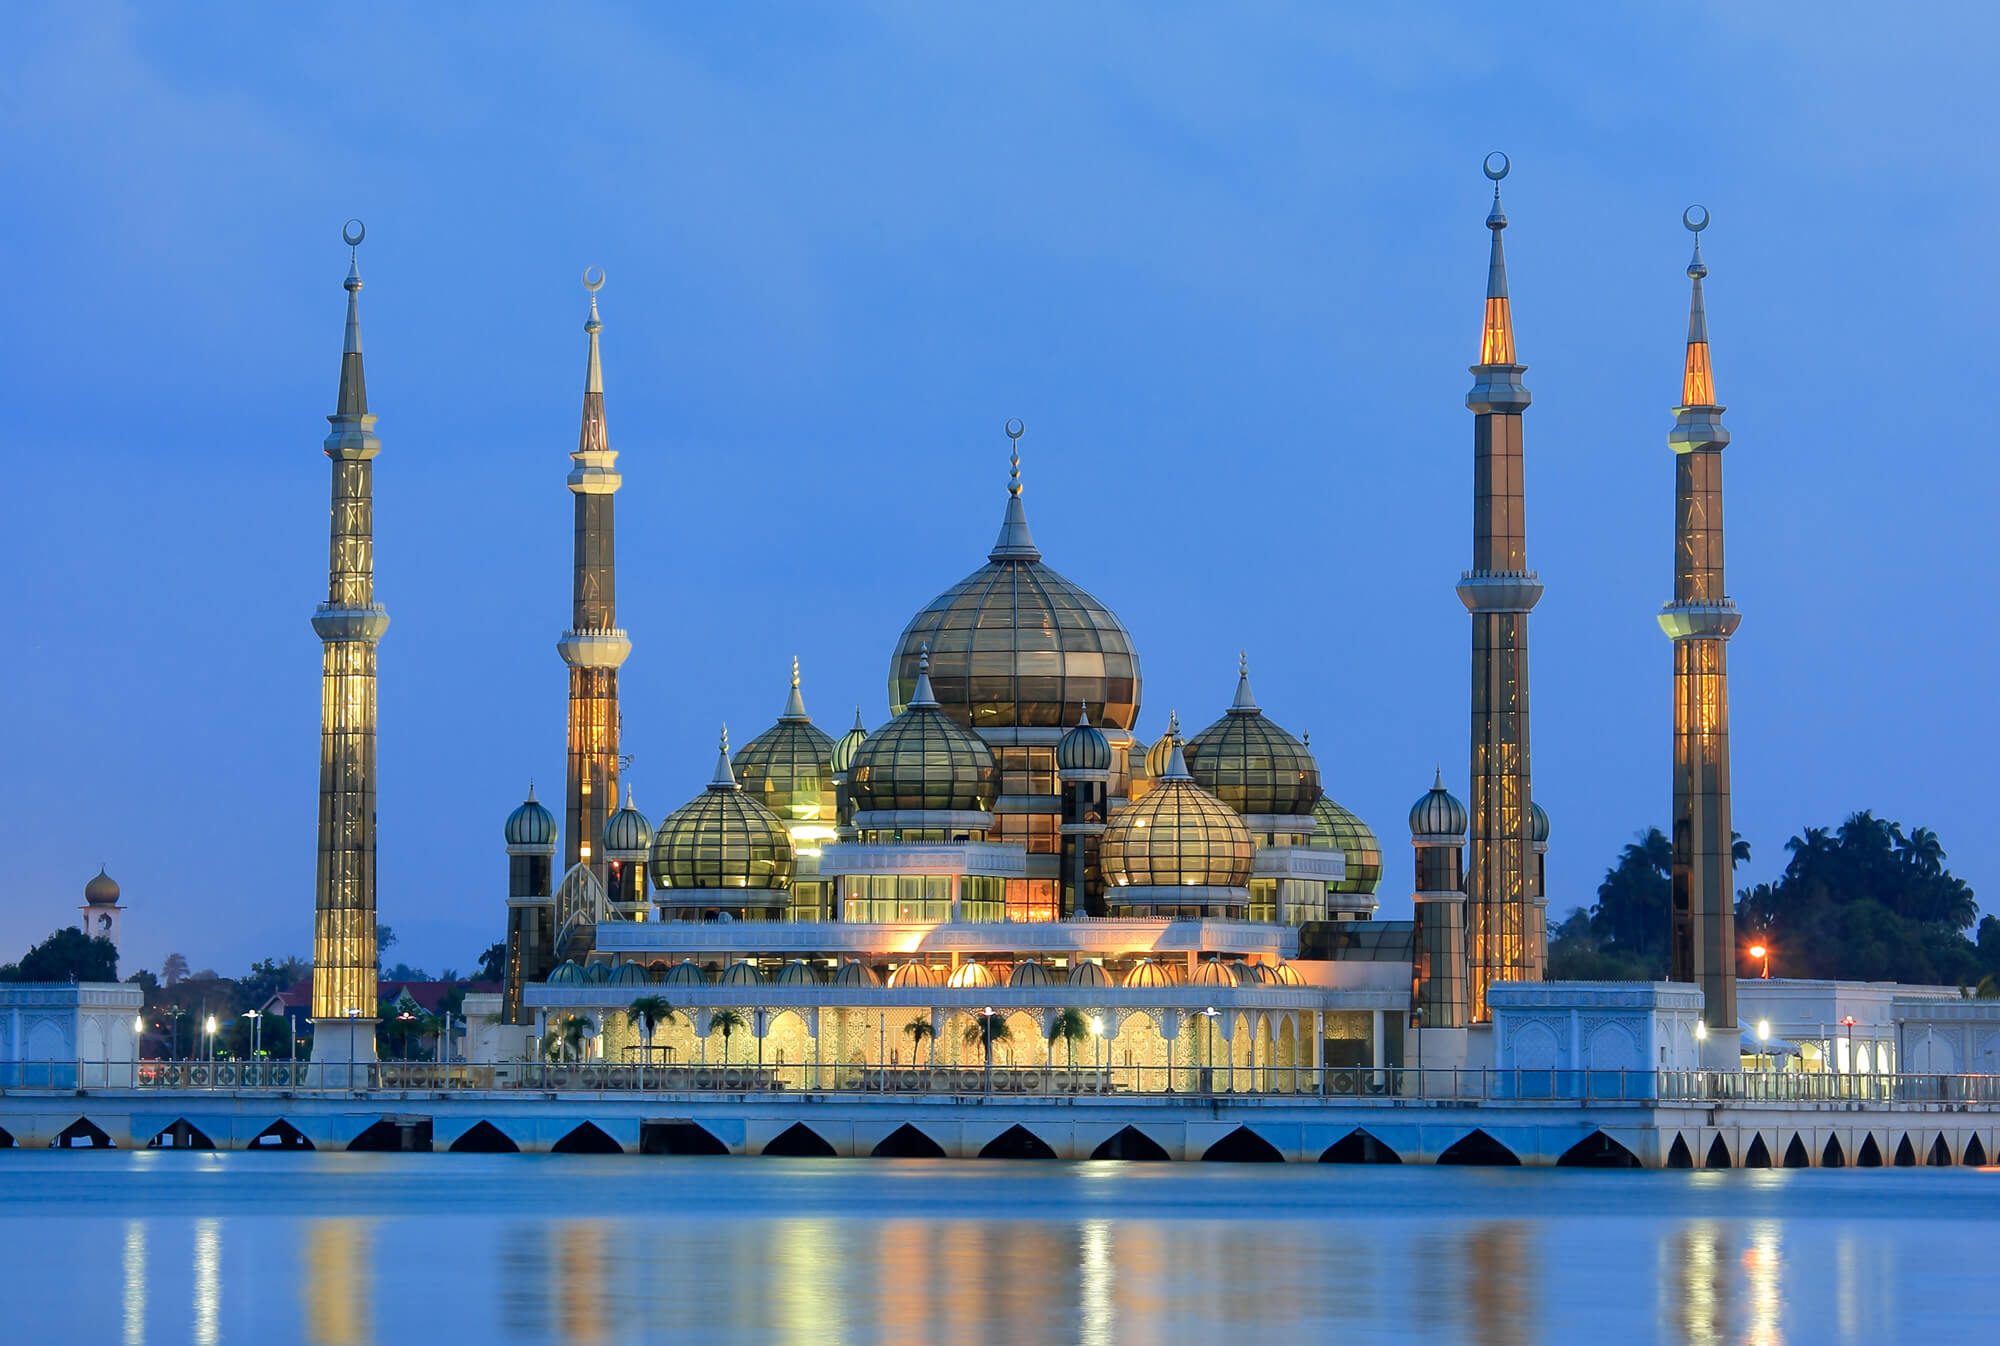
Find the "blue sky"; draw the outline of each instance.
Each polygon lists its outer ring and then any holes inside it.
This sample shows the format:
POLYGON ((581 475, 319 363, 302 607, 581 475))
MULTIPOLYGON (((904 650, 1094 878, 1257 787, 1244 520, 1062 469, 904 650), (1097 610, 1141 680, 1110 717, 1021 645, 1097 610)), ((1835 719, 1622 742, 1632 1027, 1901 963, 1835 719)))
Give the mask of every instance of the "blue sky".
POLYGON ((571 501, 562 484, 579 417, 585 265, 602 265, 608 423, 627 483, 618 501, 626 740, 641 805, 657 817, 701 788, 721 720, 743 739, 776 718, 794 652, 821 725, 884 719, 887 655, 909 614, 982 561, 1003 505, 1006 417, 1023 417, 1028 510, 1047 560, 1121 613, 1145 660, 1144 734, 1220 714, 1244 646, 1266 711, 1312 739, 1331 793, 1375 826, 1390 857, 1382 914, 1408 913, 1405 812, 1437 764, 1464 791, 1469 630, 1452 585, 1469 558, 1470 382, 1486 263, 1484 153, 1510 152, 1508 257, 1527 385, 1530 555, 1548 590, 1533 620, 1535 794, 1553 816, 1551 907, 1585 904, 1621 844, 1668 814, 1669 647, 1652 618, 1670 592, 1671 426, 1686 318, 1684 205, 1705 202, 1716 381, 1736 440, 1727 453, 1736 815, 1756 854, 1740 883, 1774 875, 1787 835, 1863 807, 1938 830, 1955 870, 1986 894, 1997 862, 1991 437, 1996 194, 1991 7, 1481 6, 899 5, 470 8, 425 18, 358 4, 316 22, 285 8, 13 7, 0 20, 0 244, 11 292, 0 347, 11 656, 0 662, 0 959, 66 921, 100 860, 126 887, 128 971, 176 951, 221 971, 310 946, 319 658, 307 617, 325 590, 327 464, 319 449, 337 377, 346 217, 366 219, 364 328, 378 432, 378 589, 394 620, 381 652, 380 910, 413 962, 466 968, 503 929, 501 823, 531 776, 560 788, 571 501))

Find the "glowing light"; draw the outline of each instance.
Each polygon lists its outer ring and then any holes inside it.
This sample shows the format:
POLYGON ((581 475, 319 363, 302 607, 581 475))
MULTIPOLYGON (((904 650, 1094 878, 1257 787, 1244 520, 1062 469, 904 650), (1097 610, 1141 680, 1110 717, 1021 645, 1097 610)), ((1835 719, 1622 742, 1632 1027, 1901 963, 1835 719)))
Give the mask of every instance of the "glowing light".
POLYGON ((143 1034, 145 1025, 142 1017, 135 1016, 133 1023, 133 1027, 135 1034, 143 1034))
POLYGON ((215 1016, 211 1015, 206 1018, 205 1027, 205 1032, 213 1036, 218 1030, 218 1023, 215 1016))
POLYGON ((1751 957, 1760 959, 1766 956, 1768 951, 1765 945, 1759 944, 1755 944, 1750 947, 1748 951, 1751 957))
POLYGON ((1705 1021, 1698 1020, 1695 1026, 1694 1035, 1697 1041, 1705 1041, 1708 1036, 1708 1029, 1705 1021))
POLYGON ((1089 1030, 1093 1036, 1100 1037, 1103 1035, 1104 1029, 1103 1021, 1101 1016, 1092 1016, 1089 1026, 1089 1030))
POLYGON ((1770 1028, 1769 1021, 1761 1018, 1756 1025, 1756 1034, 1760 1042, 1768 1041, 1770 1036, 1770 1028))

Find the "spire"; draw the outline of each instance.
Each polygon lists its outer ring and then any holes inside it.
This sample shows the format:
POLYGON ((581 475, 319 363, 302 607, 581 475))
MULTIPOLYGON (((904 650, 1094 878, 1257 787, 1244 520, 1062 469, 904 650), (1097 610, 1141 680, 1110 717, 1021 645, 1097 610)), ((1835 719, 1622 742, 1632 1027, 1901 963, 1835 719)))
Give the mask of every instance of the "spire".
POLYGON ((1170 711, 1168 735, 1172 748, 1166 767, 1159 775, 1159 780, 1181 779, 1192 780, 1191 774, 1186 764, 1178 725, 1177 712, 1170 711))
MULTIPOLYGON (((928 674, 929 664, 928 644, 920 647, 919 670, 917 682, 911 697, 904 709, 929 708, 937 708, 939 704, 935 696, 928 674)), ((859 727, 859 712, 857 708, 857 727, 859 727)))
POLYGON ((1486 223, 1492 234, 1480 359, 1480 365, 1513 365, 1516 360, 1502 236, 1508 222, 1501 203, 1500 182, 1508 175, 1511 165, 1506 154, 1497 151, 1487 157, 1483 171, 1494 184, 1494 201, 1486 223), (1496 157, 1499 161, 1498 169, 1493 166, 1496 157))
POLYGON ((360 220, 350 220, 343 226, 342 239, 350 248, 350 269, 343 283, 348 296, 336 411, 327 418, 332 428, 323 445, 329 457, 353 460, 370 460, 381 448, 373 429, 376 419, 368 411, 358 303, 363 284, 358 271, 358 245, 365 237, 365 227, 360 220))
POLYGON ((1710 358, 1703 286, 1707 270, 1701 254, 1699 234, 1708 226, 1710 217, 1706 207, 1695 205, 1684 212, 1683 224, 1694 236, 1694 251, 1686 272, 1692 283, 1691 304, 1681 404, 1687 406, 1714 406, 1716 401, 1710 358))
POLYGON ((1089 723, 1087 712, 1087 703, 1079 700, 1079 719, 1077 723, 1077 727, 1089 727, 1089 723))
POLYGON ((1252 715, 1261 713, 1260 708, 1256 702, 1247 674, 1247 650, 1239 652, 1239 683, 1229 713, 1239 715, 1252 715))
POLYGON ((861 707, 857 704, 855 708, 854 723, 851 729, 864 733, 866 732, 863 720, 861 707))
POLYGON ((990 561, 1015 560, 1037 561, 1041 555, 1031 536, 1021 500, 1020 459, 1017 443, 1025 431, 1025 423, 1017 418, 1008 420, 1005 429, 1012 444, 1009 496, 1001 529, 989 557, 990 561))
POLYGON ((632 787, 628 780, 625 787, 625 797, 624 808, 627 810, 634 810, 634 799, 632 787))
POLYGON ((804 707, 800 687, 799 659, 795 655, 792 660, 790 691, 784 711, 780 718, 781 722, 809 722, 810 718, 804 707))
POLYGON ((534 780, 531 776, 527 794, 527 802, 537 802, 536 798, 534 780))
POLYGON ((732 791, 740 788, 734 775, 729 752, 729 743, 726 722, 721 729, 719 752, 715 771, 708 788, 712 791, 732 791))
POLYGON ((604 284, 605 274, 602 268, 585 268, 584 283, 590 294, 590 309, 584 328, 588 338, 587 366, 578 454, 580 462, 582 454, 601 453, 608 451, 608 436, 605 424, 599 338, 603 325, 598 313, 596 293, 604 284))

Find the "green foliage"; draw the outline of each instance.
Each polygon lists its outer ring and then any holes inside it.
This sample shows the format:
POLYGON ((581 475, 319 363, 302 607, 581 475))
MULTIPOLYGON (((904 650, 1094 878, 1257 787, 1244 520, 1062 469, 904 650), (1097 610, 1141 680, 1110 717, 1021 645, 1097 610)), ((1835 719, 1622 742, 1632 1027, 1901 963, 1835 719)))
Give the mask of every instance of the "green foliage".
POLYGON ((172 986, 188 977, 190 971, 188 962, 182 954, 176 952, 169 954, 164 962, 159 981, 167 986, 172 986))
POLYGON ((1050 1020, 1047 1035, 1050 1050, 1049 1055, 1053 1059, 1055 1044, 1060 1041, 1066 1044, 1069 1066, 1074 1070, 1077 1045, 1087 1040, 1089 1036, 1088 1019, 1080 1009, 1068 1008, 1057 1012, 1050 1020))
POLYGON ((635 999, 627 1009, 626 1016, 629 1025, 640 1027, 649 1045, 653 1034, 659 1024, 673 1022, 679 1014, 665 997, 655 994, 650 994, 635 999))
POLYGON ((729 1061, 731 1039, 734 1032, 746 1029, 749 1025, 746 1016, 736 1009, 724 1008, 713 1011, 710 1016, 710 1033, 720 1031, 724 1039, 723 1064, 727 1065, 729 1061))
POLYGON ((247 975, 238 981, 242 996, 249 1007, 255 1008, 267 1003, 275 995, 305 980, 311 974, 311 964, 306 960, 296 956, 288 956, 282 959, 264 959, 252 964, 247 975))
POLYGON ((905 1024, 902 1031, 911 1038, 912 1064, 916 1064, 920 1057, 925 1041, 935 1039, 935 1027, 930 1017, 926 1015, 919 1015, 914 1017, 905 1024))
POLYGON ((126 983, 139 986, 147 999, 147 1003, 151 1003, 151 999, 158 990, 160 985, 158 978, 148 970, 140 969, 125 979, 126 983))
POLYGON ((89 936, 79 929, 71 927, 58 930, 23 956, 10 979, 22 982, 116 982, 116 945, 106 938, 89 936))
POLYGON ((480 956, 476 979, 491 981, 504 981, 506 968, 507 954, 505 941, 492 943, 480 956))
POLYGON ((1666 976, 1670 951, 1671 843, 1658 828, 1649 828, 1627 845, 1598 888, 1597 903, 1588 911, 1576 908, 1551 934, 1545 973, 1552 980, 1654 980, 1666 976))

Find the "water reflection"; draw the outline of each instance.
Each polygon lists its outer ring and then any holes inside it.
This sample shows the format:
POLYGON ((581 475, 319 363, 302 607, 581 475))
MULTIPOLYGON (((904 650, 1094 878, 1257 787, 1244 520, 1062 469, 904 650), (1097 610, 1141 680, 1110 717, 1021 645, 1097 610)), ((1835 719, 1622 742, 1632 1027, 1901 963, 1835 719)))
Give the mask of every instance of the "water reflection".
POLYGON ((1113 1267, 1113 1238, 1111 1222, 1103 1220, 1085 1221, 1081 1229, 1079 1265, 1081 1325, 1080 1346, 1110 1346, 1113 1341, 1113 1298, 1116 1282, 1113 1267))
POLYGON ((143 1346, 145 1339, 147 1248, 145 1221, 136 1219, 126 1221, 123 1254, 123 1340, 126 1346, 143 1346))
POLYGON ((372 1309, 374 1294, 374 1242, 369 1222, 350 1218, 325 1218, 306 1222, 299 1265, 303 1319, 307 1340, 314 1346, 366 1346, 373 1342, 372 1309))
POLYGON ((222 1301, 221 1222, 211 1218, 196 1220, 195 1227, 193 1272, 193 1322, 192 1337, 197 1346, 214 1346, 219 1340, 219 1325, 222 1301))
POLYGON ((1535 1249, 1529 1225, 1510 1220, 1477 1227, 1464 1238, 1463 1260, 1468 1270, 1466 1306, 1472 1339, 1482 1346, 1523 1346, 1539 1337, 1531 1311, 1539 1298, 1539 1269, 1535 1264, 1535 1249))

